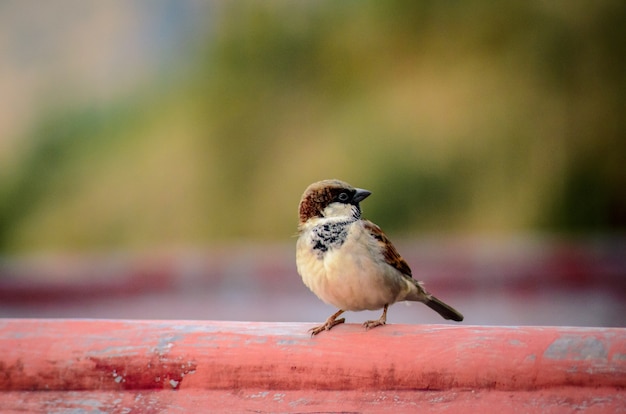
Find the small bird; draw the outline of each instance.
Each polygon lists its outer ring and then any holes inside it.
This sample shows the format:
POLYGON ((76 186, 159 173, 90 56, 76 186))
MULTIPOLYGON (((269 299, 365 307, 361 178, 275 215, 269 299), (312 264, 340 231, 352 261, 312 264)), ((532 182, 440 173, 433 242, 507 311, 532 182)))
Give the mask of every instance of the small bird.
POLYGON ((367 330, 385 324, 388 307, 395 302, 408 300, 422 302, 448 320, 463 321, 463 315, 427 292, 419 281, 414 279, 410 268, 380 227, 370 221, 361 218, 360 202, 370 195, 370 191, 353 187, 344 181, 334 179, 320 181, 312 184, 305 190, 299 204, 299 221, 296 254, 297 269, 305 285, 323 301, 340 309, 327 319, 325 323, 310 330, 312 336, 345 322, 345 318, 336 319, 346 311, 378 310, 382 308, 383 312, 379 320, 368 320, 363 325, 367 330))

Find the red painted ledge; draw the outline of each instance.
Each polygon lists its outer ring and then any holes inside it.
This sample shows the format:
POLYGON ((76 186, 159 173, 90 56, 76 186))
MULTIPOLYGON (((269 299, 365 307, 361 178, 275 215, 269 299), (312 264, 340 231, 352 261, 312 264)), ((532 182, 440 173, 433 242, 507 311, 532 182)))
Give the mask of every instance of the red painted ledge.
POLYGON ((313 324, 186 321, 57 320, 0 319, 0 402, 3 412, 61 412, 68 411, 123 412, 128 409, 141 412, 262 411, 271 412, 368 411, 413 411, 421 405, 434 412, 492 412, 499 410, 522 412, 626 412, 626 328, 495 327, 434 325, 390 325, 366 331, 359 325, 342 325, 312 338, 306 332, 313 324))

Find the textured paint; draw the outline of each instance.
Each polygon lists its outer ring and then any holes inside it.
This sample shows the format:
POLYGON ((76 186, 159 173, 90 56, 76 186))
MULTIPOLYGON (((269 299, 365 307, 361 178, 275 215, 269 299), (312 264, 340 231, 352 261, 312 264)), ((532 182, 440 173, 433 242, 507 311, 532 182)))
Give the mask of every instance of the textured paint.
POLYGON ((312 338, 307 332, 311 324, 175 321, 64 320, 0 320, 0 400, 3 410, 25 408, 29 411, 56 412, 74 410, 119 412, 128 407, 150 412, 169 408, 190 412, 216 407, 228 410, 293 411, 382 411, 389 408, 405 410, 426 404, 439 412, 455 412, 459 407, 505 409, 517 406, 544 412, 618 412, 626 407, 626 329, 608 328, 494 327, 427 325, 390 325, 366 331, 359 325, 346 324, 312 338))

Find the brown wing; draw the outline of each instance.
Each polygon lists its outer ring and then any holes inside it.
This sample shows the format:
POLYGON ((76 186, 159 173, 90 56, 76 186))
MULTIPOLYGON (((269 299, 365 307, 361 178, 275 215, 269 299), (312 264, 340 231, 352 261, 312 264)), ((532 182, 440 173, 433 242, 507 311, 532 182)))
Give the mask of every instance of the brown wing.
POLYGON ((364 226, 379 243, 383 252, 383 255, 387 263, 399 271, 404 275, 412 279, 412 273, 410 267, 400 255, 394 246, 379 226, 367 220, 363 220, 364 226))

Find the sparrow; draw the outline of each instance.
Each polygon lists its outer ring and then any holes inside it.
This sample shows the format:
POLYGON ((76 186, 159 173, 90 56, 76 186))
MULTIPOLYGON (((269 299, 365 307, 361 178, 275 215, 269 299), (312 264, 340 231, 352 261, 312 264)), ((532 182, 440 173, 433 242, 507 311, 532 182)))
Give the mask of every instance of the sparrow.
POLYGON ((385 324, 389 305, 399 301, 415 301, 424 303, 447 320, 462 321, 463 315, 426 291, 421 283, 413 278, 411 269, 379 226, 361 217, 360 203, 370 195, 370 191, 354 187, 340 180, 333 179, 316 182, 306 188, 299 203, 299 220, 296 253, 297 270, 306 286, 322 301, 339 309, 322 324, 310 330, 312 336, 345 322, 345 318, 337 318, 346 311, 378 310, 382 308, 383 312, 379 319, 366 321, 363 325, 367 330, 385 324))

